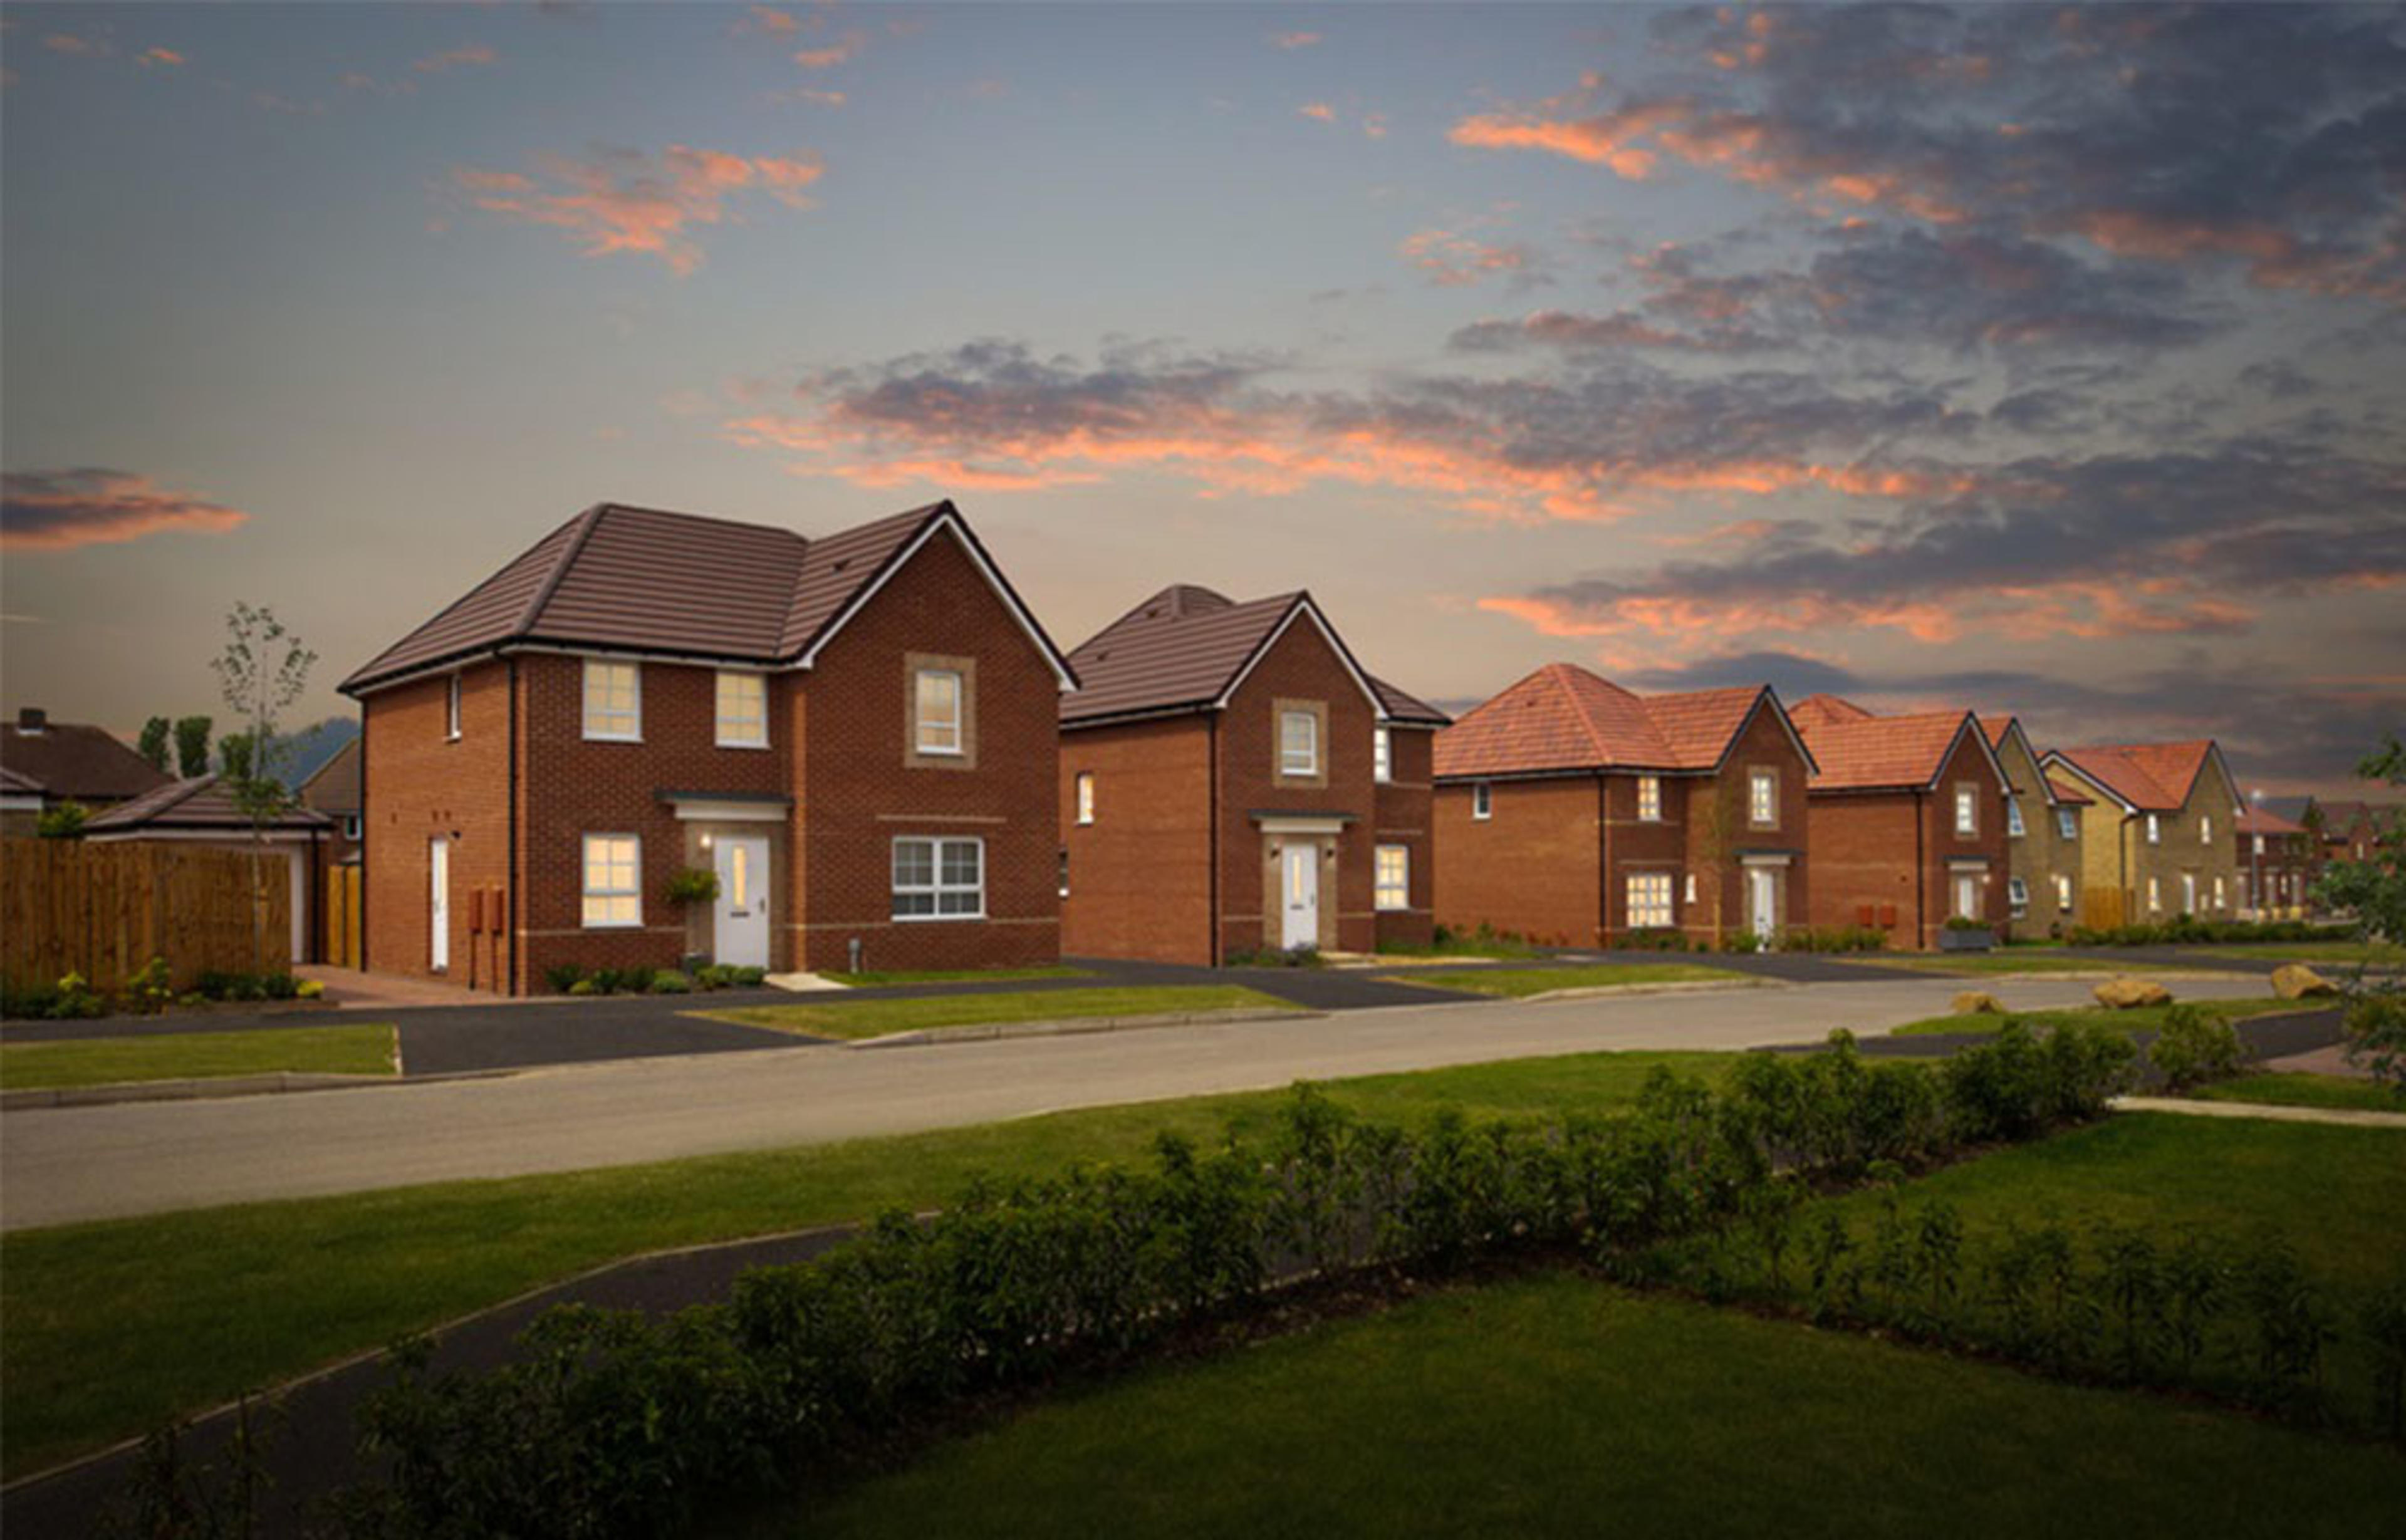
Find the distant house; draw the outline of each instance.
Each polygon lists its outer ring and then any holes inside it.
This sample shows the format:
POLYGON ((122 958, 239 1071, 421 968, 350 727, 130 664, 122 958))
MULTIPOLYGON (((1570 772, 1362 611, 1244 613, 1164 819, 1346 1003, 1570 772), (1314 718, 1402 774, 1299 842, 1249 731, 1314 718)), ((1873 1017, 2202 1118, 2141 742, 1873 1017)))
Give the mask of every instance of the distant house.
POLYGON ((2243 802, 2217 746, 2210 739, 2164 743, 2101 745, 2046 751, 2043 762, 2049 774, 2080 789, 2094 799, 2083 812, 2084 921, 2092 925, 2161 923, 2182 914, 2203 918, 2229 915, 2237 905, 2239 871, 2232 837, 2243 802))
POLYGON ((1060 802, 1063 947, 1068 954, 1216 965, 1235 955, 1297 948, 1353 952, 1431 940, 1436 859, 1430 830, 1431 740, 1447 716, 1365 671, 1309 593, 1291 592, 1238 603, 1209 588, 1179 584, 1148 598, 1069 654, 1083 688, 1061 700, 1060 802))
POLYGON ((9 791, 20 799, 38 794, 47 808, 71 800, 95 812, 167 785, 172 778, 149 764, 132 748, 100 727, 50 721, 43 709, 27 707, 0 734, 0 767, 17 777, 9 791))
POLYGON ((1640 696, 1571 664, 1542 668, 1465 714, 1437 738, 1437 919, 1451 929, 1486 925, 1551 943, 1610 946, 1635 936, 1675 933, 1706 944, 1741 928, 1774 942, 1808 914, 1806 787, 1815 763, 1773 691, 1764 686, 1640 696))
POLYGON ((369 970, 439 976, 517 994, 544 987, 553 968, 667 968, 692 954, 776 969, 977 968, 1049 962, 1059 954, 1056 701, 1075 676, 956 509, 944 502, 817 538, 772 526, 603 502, 572 518, 350 675, 341 688, 361 703, 365 961, 369 970), (686 872, 715 874, 715 898, 672 896, 686 872))
POLYGON ((318 960, 316 918, 321 888, 320 850, 335 832, 329 818, 304 806, 290 809, 255 832, 253 822, 218 775, 209 774, 167 784, 93 816, 84 827, 88 842, 174 842, 246 853, 264 848, 267 860, 284 867, 290 895, 291 958, 296 963, 318 960))
POLYGON ((2078 922, 2082 870, 2079 842, 2081 810, 2090 799, 2070 786, 2059 786, 2043 770, 2039 756, 2016 716, 1981 717, 1980 725, 2008 779, 2005 802, 2008 870, 2008 919, 2017 934, 2049 935, 2078 922))
POLYGON ((325 815, 334 826, 334 835, 327 843, 327 864, 347 864, 357 860, 363 842, 363 808, 361 741, 355 736, 316 770, 295 791, 301 803, 325 815))
POLYGON ((2364 861, 2371 859, 2381 834, 2406 814, 2406 808, 2375 804, 2358 800, 2341 800, 2318 803, 2324 827, 2325 857, 2328 860, 2364 861))
POLYGON ((2290 918, 2304 915, 2322 865, 2323 855, 2318 842, 2303 826, 2261 807, 2243 806, 2234 823, 2239 908, 2257 918, 2290 918))
POLYGON ((45 802, 41 785, 30 777, 5 767, 0 767, 0 834, 13 837, 33 835, 37 832, 45 802))
POLYGON ((1978 722, 1968 711, 1880 716, 1837 697, 1818 695, 1799 702, 1790 713, 1818 768, 1808 786, 1808 845, 1813 856, 1812 913, 1817 926, 1861 926, 1883 930, 1891 945, 1922 949, 1935 946, 1947 920, 1968 920, 2003 930, 2010 921, 2009 778, 1978 722))

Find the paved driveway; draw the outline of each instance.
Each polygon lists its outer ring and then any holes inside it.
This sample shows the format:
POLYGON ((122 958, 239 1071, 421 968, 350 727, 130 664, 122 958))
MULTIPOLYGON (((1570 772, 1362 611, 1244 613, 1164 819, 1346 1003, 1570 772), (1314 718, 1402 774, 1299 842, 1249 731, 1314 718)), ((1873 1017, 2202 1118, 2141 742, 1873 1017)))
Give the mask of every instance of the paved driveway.
MULTIPOLYGON (((1534 1003, 1489 1000, 1345 1011, 1324 1017, 873 1051, 725 1053, 538 1070, 513 1077, 226 1100, 53 1109, 0 1119, 0 1227, 17 1228, 210 1205, 598 1166, 987 1123, 1049 1111, 1466 1063, 1600 1050, 1731 1049, 1816 1040, 1841 1024, 1866 1033, 1945 1011, 1960 980, 1907 979, 1534 1003)), ((2013 1010, 2085 1003, 2088 983, 2004 979, 1988 986, 2013 1010)), ((2190 996, 2262 995, 2260 980, 2240 976, 2189 984, 2190 996)))

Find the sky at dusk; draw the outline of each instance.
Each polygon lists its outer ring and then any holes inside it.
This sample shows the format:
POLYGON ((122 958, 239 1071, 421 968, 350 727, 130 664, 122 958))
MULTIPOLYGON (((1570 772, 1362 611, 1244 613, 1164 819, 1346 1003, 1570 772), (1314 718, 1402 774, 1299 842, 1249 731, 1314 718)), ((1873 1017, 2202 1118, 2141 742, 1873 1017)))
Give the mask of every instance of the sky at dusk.
POLYGON ((587 503, 609 499, 827 530, 951 496, 1065 648, 1174 580, 1251 596, 1309 586, 1371 669, 1457 707, 1560 658, 1645 691, 1769 680, 1789 699, 1832 688, 1883 710, 1951 705, 2020 713, 2039 744, 2212 735, 2247 787, 2352 795, 2348 769, 2383 730, 2406 728, 2406 10, 2336 7, 1862 8, 9 5, 1 35, 0 670, 7 701, 113 727, 219 707, 207 664, 235 600, 271 603, 323 657, 296 721, 342 711, 339 677, 587 503))

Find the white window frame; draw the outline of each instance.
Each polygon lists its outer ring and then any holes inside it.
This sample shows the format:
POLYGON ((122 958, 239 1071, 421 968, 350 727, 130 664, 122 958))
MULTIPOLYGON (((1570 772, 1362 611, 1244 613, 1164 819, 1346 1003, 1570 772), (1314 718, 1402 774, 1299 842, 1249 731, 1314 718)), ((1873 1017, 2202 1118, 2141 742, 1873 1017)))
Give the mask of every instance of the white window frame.
POLYGON ((766 675, 749 671, 718 670, 714 676, 715 742, 718 747, 765 750, 771 747, 766 675), (729 715, 728 696, 730 684, 740 687, 749 684, 757 712, 750 715, 729 715), (757 736, 744 736, 743 730, 747 723, 757 729, 757 736))
MULTIPOLYGON (((642 836, 630 832, 602 832, 583 834, 580 848, 581 927, 587 929, 631 929, 643 926, 642 878, 643 880, 642 836), (593 885, 594 844, 601 841, 624 842, 630 847, 630 885, 597 888, 593 885), (611 906, 623 899, 631 903, 632 918, 595 918, 593 907, 597 900, 611 906)), ((605 855, 605 862, 613 867, 618 864, 613 856, 605 855)))
POLYGON ((2008 876, 2008 896, 2013 913, 2017 917, 2026 913, 2029 904, 2029 892, 2026 879, 2020 876, 2008 876))
POLYGON ((1374 781, 1379 784, 1390 784, 1393 780, 1393 745, 1391 729, 1381 725, 1374 729, 1374 781))
POLYGON ((2259 833, 2252 836, 2252 853, 2259 857, 2265 854, 2266 843, 2264 835, 2259 833))
POLYGON ((1311 711, 1289 709, 1280 712, 1278 731, 1277 760, 1279 775, 1288 778, 1317 776, 1320 772, 1319 721, 1317 714, 1311 711), (1304 731, 1304 754, 1300 765, 1288 738, 1289 728, 1299 722, 1304 731))
POLYGON ((1748 819, 1750 827, 1761 828, 1776 827, 1778 821, 1778 778, 1776 770, 1765 769, 1749 770, 1748 784, 1748 819))
POLYGON ((1684 886, 1684 901, 1691 905, 1697 903, 1697 875, 1691 871, 1685 874, 1684 886))
POLYGON ((1487 821, 1493 816, 1492 789, 1490 784, 1485 782, 1476 782, 1471 784, 1471 799, 1472 818, 1477 821, 1487 821))
POLYGON ((2151 875, 2147 879, 2147 909, 2149 913, 2161 913, 2160 882, 2158 877, 2151 875))
POLYGON ((919 756, 964 756, 966 752, 966 683, 961 670, 921 667, 914 671, 913 685, 913 732, 914 750, 919 756), (926 685, 933 679, 950 680, 952 687, 952 710, 949 722, 929 714, 926 685), (930 741, 930 729, 949 729, 952 739, 948 744, 930 741))
POLYGON ((2010 838, 2019 839, 2026 837, 2026 824, 2018 799, 2007 798, 2007 831, 2010 838))
POLYGON ((1640 821, 1659 823, 1662 819, 1662 784, 1659 775, 1639 775, 1636 780, 1636 815, 1640 821))
POLYGON ((985 920, 985 841, 980 837, 910 835, 893 839, 889 858, 890 916, 895 923, 927 923, 985 920), (969 847, 976 851, 977 878, 973 886, 945 879, 945 855, 952 847, 969 847), (930 880, 924 883, 903 883, 899 868, 903 847, 910 845, 927 845, 930 880), (932 904, 927 912, 902 912, 899 901, 906 897, 927 897, 932 904), (975 911, 943 909, 944 899, 972 893, 975 898, 975 911))
POLYGON ((2073 841, 2077 839, 2078 822, 2076 812, 2071 809, 2059 809, 2057 815, 2059 838, 2065 841, 2073 841))
POLYGON ((350 841, 356 842, 361 840, 363 831, 363 816, 360 812, 345 813, 342 818, 342 828, 343 838, 350 841))
POLYGON ((2212 820, 2210 814, 2201 814, 2201 843, 2210 845, 2212 841, 2212 820))
POLYGON ((2226 906, 2226 885, 2224 877, 2218 874, 2213 878, 2213 906, 2215 911, 2220 912, 2226 906))
POLYGON ((2191 872, 2183 872, 2182 877, 2183 912, 2194 916, 2201 911, 2199 904, 2200 892, 2196 875, 2191 872))
POLYGON ((1075 778, 1075 822, 1081 826, 1092 826, 1096 821, 1096 777, 1093 771, 1079 771, 1075 778))
POLYGON ((462 736, 462 675, 456 671, 447 676, 446 699, 447 742, 460 742, 462 736))
POLYGON ((1410 908, 1410 848, 1405 844, 1379 844, 1374 849, 1374 900, 1376 909, 1380 911, 1407 911, 1410 908), (1389 869, 1391 859, 1397 865, 1392 879, 1389 869))
POLYGON ((584 660, 582 700, 582 735, 585 741, 642 742, 642 664, 633 661, 588 657, 584 660), (614 674, 622 670, 631 685, 631 708, 623 713, 614 705, 605 703, 600 716, 604 720, 624 714, 630 725, 624 730, 597 726, 595 693, 598 676, 606 696, 615 693, 614 674))
POLYGON ((2072 878, 2067 874, 2058 873, 2054 879, 2059 913, 2070 913, 2073 909, 2073 896, 2072 878))
POLYGON ((1955 790, 1954 821, 1954 834, 1959 837, 1976 838, 1978 833, 1977 806, 1977 791, 1974 786, 1958 786, 1955 790))
POLYGON ((1675 924, 1673 872, 1665 870, 1629 872, 1624 878, 1624 904, 1627 925, 1630 929, 1666 929, 1675 924))
POLYGON ((2149 845, 2160 844, 2160 824, 2158 814, 2151 812, 2146 814, 2145 827, 2145 839, 2149 845))

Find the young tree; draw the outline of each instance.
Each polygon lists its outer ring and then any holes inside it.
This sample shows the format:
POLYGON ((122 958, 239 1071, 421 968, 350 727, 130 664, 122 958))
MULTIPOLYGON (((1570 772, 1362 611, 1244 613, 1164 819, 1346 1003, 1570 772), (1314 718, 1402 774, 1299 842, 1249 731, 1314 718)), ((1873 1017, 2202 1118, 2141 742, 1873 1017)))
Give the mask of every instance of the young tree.
POLYGON ((230 733, 219 739, 217 749, 219 772, 230 782, 240 782, 250 778, 254 768, 250 735, 247 733, 230 733))
POLYGON ((177 719, 173 728, 179 776, 189 779, 207 773, 210 760, 209 746, 213 719, 205 715, 193 715, 177 719))
POLYGON ((165 716, 153 715, 146 721, 137 742, 137 752, 153 769, 163 773, 167 772, 172 724, 165 716))
POLYGON ((271 609, 238 602, 227 617, 227 644, 212 664, 227 704, 248 722, 247 741, 239 754, 229 754, 222 778, 236 806, 251 823, 253 832, 254 972, 263 971, 265 909, 260 894, 267 827, 295 804, 295 798, 277 777, 276 716, 301 695, 317 657, 279 622, 271 609))
POLYGON ((1691 815, 1695 821, 1696 837, 1694 847, 1698 862, 1709 885, 1709 897, 1714 949, 1719 950, 1724 943, 1724 903, 1728 863, 1733 859, 1740 815, 1735 787, 1723 784, 1716 778, 1709 792, 1691 805, 1691 815))
MULTIPOLYGON (((2366 859, 2331 862, 2316 887, 2321 902, 2355 913, 2360 932, 2368 941, 2406 941, 2406 812, 2394 808, 2376 814, 2373 845, 2366 859)), ((2406 992, 2395 980, 2370 986, 2359 977, 2347 1010, 2351 1057, 2369 1064, 2375 1075, 2406 1095, 2406 992)), ((2406 745, 2392 732, 2380 749, 2358 763, 2358 775, 2394 787, 2406 786, 2406 745)))
POLYGON ((75 840, 82 837, 91 812, 82 803, 69 799, 44 810, 37 819, 36 833, 42 839, 75 840))

